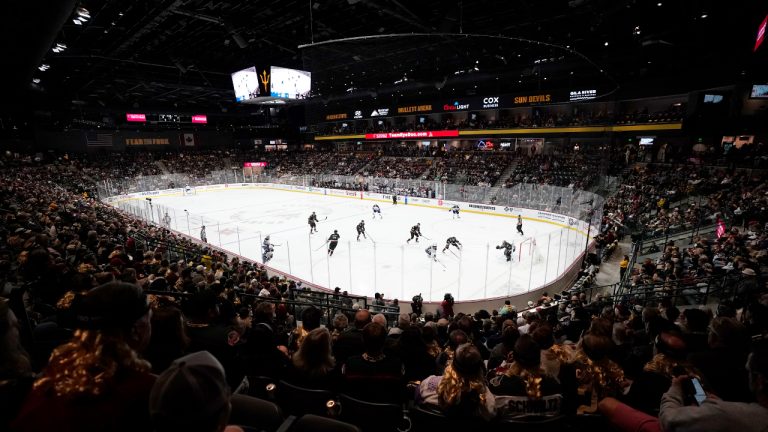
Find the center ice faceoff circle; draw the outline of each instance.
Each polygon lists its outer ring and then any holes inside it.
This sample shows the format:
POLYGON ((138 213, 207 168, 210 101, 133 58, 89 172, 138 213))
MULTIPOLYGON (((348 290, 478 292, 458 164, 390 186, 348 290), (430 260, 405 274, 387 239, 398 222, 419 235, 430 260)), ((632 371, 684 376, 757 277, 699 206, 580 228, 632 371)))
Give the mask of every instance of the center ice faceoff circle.
POLYGON ((169 214, 172 229, 200 238, 200 227, 205 224, 208 242, 262 263, 262 244, 267 234, 275 248, 267 265, 329 289, 337 287, 354 294, 370 296, 379 291, 387 298, 409 299, 420 292, 426 301, 441 301, 445 293, 451 293, 458 302, 520 294, 556 280, 583 251, 586 233, 568 226, 546 221, 529 215, 522 218, 522 235, 517 231, 518 215, 500 216, 479 210, 463 210, 456 216, 449 207, 401 202, 394 206, 391 201, 264 188, 243 188, 205 192, 186 196, 157 196, 152 199, 161 211, 169 214), (328 256, 326 242, 334 231, 338 231, 339 240, 332 256, 328 256), (515 248, 508 262, 501 245, 505 240, 515 248), (317 216, 317 232, 310 234, 309 217, 313 211, 317 216), (422 236, 410 242, 412 227, 419 223, 422 236), (449 237, 455 237, 461 245, 444 248, 449 237), (358 237, 357 227, 363 220, 366 235, 358 237), (373 204, 380 206, 381 216, 374 217, 373 204))

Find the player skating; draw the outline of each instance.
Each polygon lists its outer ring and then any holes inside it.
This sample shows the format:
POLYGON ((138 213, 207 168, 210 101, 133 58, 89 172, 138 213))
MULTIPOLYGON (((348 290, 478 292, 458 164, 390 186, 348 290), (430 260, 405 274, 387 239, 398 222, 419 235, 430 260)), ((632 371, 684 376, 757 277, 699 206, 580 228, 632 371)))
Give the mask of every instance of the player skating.
POLYGON ((204 225, 201 228, 200 237, 203 242, 207 243, 206 229, 204 225))
POLYGON ((337 247, 338 241, 340 237, 337 230, 334 230, 334 233, 330 235, 327 241, 328 245, 328 256, 332 256, 336 247, 337 247))
POLYGON ((523 225, 522 219, 521 215, 518 215, 518 219, 516 229, 517 227, 517 232, 522 236, 524 235, 522 227, 523 225))
POLYGON ((393 205, 396 205, 397 203, 397 196, 393 194, 392 197, 393 205))
POLYGON ((266 236, 263 242, 262 249, 263 249, 262 258, 262 262, 265 264, 272 259, 274 250, 274 245, 270 241, 270 236, 266 236))
POLYGON ((459 212, 460 214, 460 209, 458 205, 453 205, 449 211, 452 213, 453 219, 458 218, 460 218, 459 212))
POLYGON ((432 245, 425 249, 425 251, 429 258, 441 266, 443 271, 447 270, 446 269, 446 267, 437 257, 437 245, 438 244, 434 243, 432 245))
POLYGON ((504 254, 506 258, 506 261, 509 262, 512 260, 512 253, 516 250, 515 246, 506 241, 503 241, 501 245, 496 246, 496 249, 504 249, 504 254))
POLYGON ((437 245, 438 244, 434 243, 424 250, 426 253, 432 260, 437 261, 437 255, 436 253, 437 249, 437 245))
POLYGON ((367 239, 366 235, 365 230, 364 220, 361 220, 359 224, 358 224, 356 228, 357 230, 357 241, 359 241, 359 238, 361 234, 363 235, 364 239, 367 239))
POLYGON ((319 221, 315 212, 312 212, 312 213, 308 219, 308 223, 310 227, 310 234, 317 232, 316 225, 316 223, 319 221))
POLYGON ((373 211, 373 219, 375 219, 375 216, 378 214, 381 220, 384 217, 382 216, 380 206, 379 208, 378 204, 374 204, 372 209, 373 211))
POLYGON ((420 229, 420 223, 417 223, 416 225, 411 228, 410 232, 411 238, 407 240, 407 244, 408 243, 415 238, 415 239, 418 244, 419 241, 419 237, 422 236, 420 229))
POLYGON ((452 236, 447 239, 446 242, 444 249, 442 251, 444 254, 446 250, 449 250, 449 247, 452 246, 456 247, 459 251, 460 249, 461 251, 462 245, 456 238, 452 236))

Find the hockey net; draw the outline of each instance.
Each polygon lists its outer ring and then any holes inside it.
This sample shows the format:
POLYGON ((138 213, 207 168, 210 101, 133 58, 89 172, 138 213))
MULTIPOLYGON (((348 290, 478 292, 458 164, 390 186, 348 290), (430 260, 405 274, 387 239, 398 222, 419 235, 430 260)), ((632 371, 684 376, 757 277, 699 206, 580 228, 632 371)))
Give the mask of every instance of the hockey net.
POLYGON ((517 248, 518 252, 518 262, 525 260, 533 259, 535 263, 543 262, 543 257, 539 252, 537 248, 536 239, 531 237, 525 239, 519 243, 517 248))

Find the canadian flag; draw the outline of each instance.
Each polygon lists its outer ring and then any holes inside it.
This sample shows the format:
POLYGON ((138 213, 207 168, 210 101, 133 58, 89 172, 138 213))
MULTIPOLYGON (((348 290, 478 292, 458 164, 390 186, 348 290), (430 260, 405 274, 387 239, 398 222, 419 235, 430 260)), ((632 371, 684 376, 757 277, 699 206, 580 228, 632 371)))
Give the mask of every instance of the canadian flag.
POLYGON ((718 239, 724 235, 725 235, 726 229, 725 222, 722 220, 718 218, 717 220, 717 224, 716 233, 718 239))

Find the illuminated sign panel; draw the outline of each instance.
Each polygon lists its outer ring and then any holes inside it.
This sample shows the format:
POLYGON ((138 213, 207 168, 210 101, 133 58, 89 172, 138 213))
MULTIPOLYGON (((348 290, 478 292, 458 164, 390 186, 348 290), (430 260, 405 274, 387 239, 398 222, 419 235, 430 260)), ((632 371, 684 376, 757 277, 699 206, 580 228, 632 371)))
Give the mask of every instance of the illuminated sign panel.
POLYGON ((340 113, 336 114, 330 114, 326 115, 325 119, 330 121, 337 120, 343 120, 348 118, 348 114, 346 113, 340 113))
POLYGON ((589 90, 584 90, 570 91, 569 96, 569 100, 573 102, 574 101, 588 100, 593 99, 597 97, 597 89, 587 89, 589 90))
POLYGON ((199 115, 193 115, 191 119, 192 121, 192 123, 201 124, 207 124, 207 115, 201 115, 197 114, 199 115))
POLYGON ((539 94, 537 95, 518 96, 514 97, 514 105, 523 104, 548 102, 550 102, 553 100, 551 94, 539 94))
POLYGON ((500 103, 500 97, 498 96, 494 96, 492 97, 487 97, 483 98, 482 103, 482 108, 486 109, 491 108, 498 108, 500 103))
POLYGON ((454 137, 458 137, 458 130, 442 130, 440 131, 427 131, 405 132, 381 133, 366 134, 364 139, 414 139, 433 138, 454 137))
POLYGON ((371 112, 370 117, 374 117, 387 116, 389 113, 389 108, 377 108, 379 109, 375 109, 371 112))
POLYGON ((456 101, 451 104, 447 104, 443 105, 443 110, 446 111, 456 111, 469 109, 470 104, 466 104, 456 101))
POLYGON ((243 166, 245 167, 243 168, 256 167, 265 167, 268 165, 267 162, 245 162, 243 166))
POLYGON ((146 122, 146 116, 145 114, 141 114, 127 113, 126 116, 126 120, 129 122, 146 122))
POLYGON ((397 114, 404 114, 424 112, 430 112, 434 109, 431 104, 425 104, 423 105, 416 105, 401 107, 397 107, 397 114))

